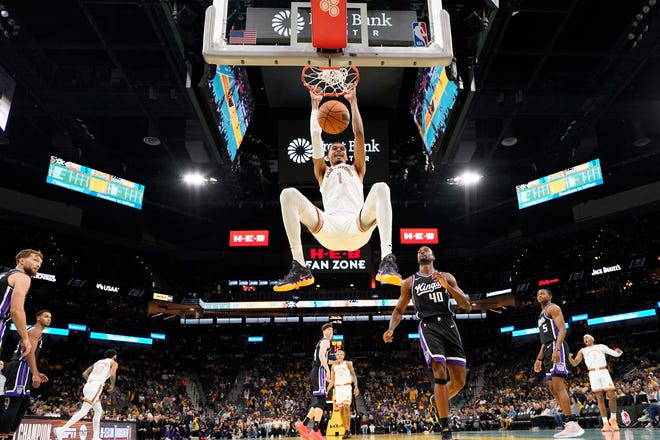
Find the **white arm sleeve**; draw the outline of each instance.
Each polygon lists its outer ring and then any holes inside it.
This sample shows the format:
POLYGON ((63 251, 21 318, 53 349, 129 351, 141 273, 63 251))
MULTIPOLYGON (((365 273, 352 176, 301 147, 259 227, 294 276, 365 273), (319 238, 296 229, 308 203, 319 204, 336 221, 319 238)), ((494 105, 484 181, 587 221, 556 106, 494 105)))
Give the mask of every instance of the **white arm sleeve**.
POLYGON ((619 353, 615 351, 608 346, 607 345, 603 345, 603 350, 601 351, 605 354, 612 355, 610 356, 616 357, 620 357, 623 353, 624 352, 619 353))
POLYGON ((321 136, 321 128, 318 122, 318 110, 312 110, 310 117, 310 131, 312 146, 313 159, 319 159, 324 158, 325 154, 323 150, 323 144, 321 136))

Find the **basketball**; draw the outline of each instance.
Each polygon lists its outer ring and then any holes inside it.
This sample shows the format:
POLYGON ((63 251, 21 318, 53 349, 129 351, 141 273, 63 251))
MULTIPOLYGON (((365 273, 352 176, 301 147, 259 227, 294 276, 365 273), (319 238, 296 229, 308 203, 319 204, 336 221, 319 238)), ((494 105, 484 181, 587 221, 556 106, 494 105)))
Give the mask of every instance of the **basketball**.
POLYGON ((348 108, 341 102, 337 100, 328 100, 319 107, 318 114, 318 121, 320 126, 323 131, 329 134, 338 134, 344 131, 350 123, 350 114, 348 108))

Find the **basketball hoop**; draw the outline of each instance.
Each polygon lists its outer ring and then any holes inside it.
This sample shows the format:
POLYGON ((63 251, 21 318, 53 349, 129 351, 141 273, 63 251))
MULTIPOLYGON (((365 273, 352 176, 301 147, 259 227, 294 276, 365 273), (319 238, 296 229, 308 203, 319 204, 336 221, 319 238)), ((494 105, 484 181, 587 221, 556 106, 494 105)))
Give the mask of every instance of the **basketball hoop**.
POLYGON ((329 67, 313 66, 305 66, 302 71, 301 79, 304 85, 311 91, 315 91, 320 90, 321 95, 333 97, 342 96, 356 87, 360 79, 359 72, 356 66, 333 66, 329 67))

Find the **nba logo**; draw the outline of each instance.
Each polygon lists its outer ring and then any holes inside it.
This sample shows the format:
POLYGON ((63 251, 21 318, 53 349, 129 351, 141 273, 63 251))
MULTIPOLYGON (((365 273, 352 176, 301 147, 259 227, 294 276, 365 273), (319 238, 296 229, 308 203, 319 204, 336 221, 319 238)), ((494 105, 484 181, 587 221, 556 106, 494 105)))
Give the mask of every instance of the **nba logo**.
POLYGON ((428 44, 428 39, 426 26, 426 22, 413 22, 412 25, 413 36, 414 46, 417 47, 426 47, 428 44))
POLYGON ((631 423, 631 418, 629 414, 626 410, 622 410, 620 414, 621 415, 621 419, 623 423, 625 426, 629 426, 631 423))

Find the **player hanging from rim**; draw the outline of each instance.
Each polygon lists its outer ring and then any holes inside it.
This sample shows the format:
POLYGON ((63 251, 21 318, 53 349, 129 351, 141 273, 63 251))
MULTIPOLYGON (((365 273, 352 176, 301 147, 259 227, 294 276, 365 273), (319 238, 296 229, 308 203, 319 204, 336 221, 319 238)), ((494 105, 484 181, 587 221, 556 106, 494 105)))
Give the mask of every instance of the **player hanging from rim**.
POLYGON ((320 244, 329 249, 353 251, 362 247, 369 241, 374 228, 378 225, 382 257, 375 280, 394 285, 402 285, 392 248, 392 211, 389 186, 382 182, 375 183, 364 199, 363 182, 366 171, 366 155, 363 125, 354 88, 344 95, 350 104, 354 138, 353 149, 354 164, 349 165, 346 145, 336 142, 331 145, 327 154, 324 153, 320 126, 318 122, 318 110, 322 95, 319 90, 310 92, 311 104, 310 126, 314 171, 322 196, 324 210, 320 210, 295 188, 285 188, 280 195, 283 222, 293 256, 292 267, 289 273, 273 287, 276 292, 288 291, 313 284, 314 278, 304 259, 301 240, 301 224, 314 235, 320 244))
POLYGON ((588 369, 588 373, 591 387, 596 396, 603 425, 601 431, 606 432, 619 431, 619 427, 616 419, 616 412, 617 408, 615 387, 607 367, 606 354, 616 357, 621 356, 622 350, 618 348, 612 349, 604 344, 594 344, 595 340, 593 336, 589 334, 584 334, 583 339, 586 346, 579 350, 575 358, 573 358, 573 354, 569 353, 568 359, 572 366, 578 366, 583 359, 588 369), (603 396, 606 391, 609 404, 610 416, 609 421, 603 396))
POLYGON ((342 439, 347 439, 351 437, 350 414, 350 409, 352 401, 352 395, 359 396, 359 392, 357 378, 353 366, 353 362, 345 360, 345 352, 339 349, 336 353, 337 361, 332 365, 330 381, 327 386, 327 390, 329 393, 333 386, 335 387, 335 404, 339 409, 345 431, 342 439))

